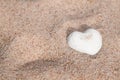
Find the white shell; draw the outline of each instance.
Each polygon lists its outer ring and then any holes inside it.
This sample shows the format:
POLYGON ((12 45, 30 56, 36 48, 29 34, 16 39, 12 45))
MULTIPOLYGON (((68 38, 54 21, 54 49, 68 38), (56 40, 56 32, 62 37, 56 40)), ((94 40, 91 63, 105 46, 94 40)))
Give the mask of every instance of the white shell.
POLYGON ((77 51, 91 55, 96 55, 94 54, 98 53, 102 46, 102 37, 100 33, 94 29, 88 29, 84 32, 81 32, 75 31, 70 34, 67 39, 68 41, 68 45, 73 49, 77 51))

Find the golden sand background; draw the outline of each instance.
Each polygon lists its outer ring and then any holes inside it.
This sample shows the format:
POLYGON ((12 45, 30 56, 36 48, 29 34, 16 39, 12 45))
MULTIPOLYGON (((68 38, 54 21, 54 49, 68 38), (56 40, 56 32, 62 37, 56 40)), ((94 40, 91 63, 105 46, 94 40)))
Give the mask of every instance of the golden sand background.
POLYGON ((120 80, 120 0, 0 0, 0 80, 120 80), (66 42, 66 38, 69 33, 74 30, 81 30, 88 26, 94 28, 100 32, 103 38, 103 44, 102 48, 98 54, 94 56, 92 56, 74 51, 73 49, 69 48, 66 42))

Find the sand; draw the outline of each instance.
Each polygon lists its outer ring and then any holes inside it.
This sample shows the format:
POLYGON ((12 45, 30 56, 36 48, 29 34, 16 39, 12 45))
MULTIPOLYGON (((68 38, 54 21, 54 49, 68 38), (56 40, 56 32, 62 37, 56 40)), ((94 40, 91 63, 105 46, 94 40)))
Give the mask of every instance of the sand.
POLYGON ((120 0, 0 0, 0 80, 120 80, 120 14, 120 0), (69 47, 66 41, 67 36, 73 31, 76 30, 81 31, 87 28, 88 26, 97 30, 101 33, 103 40, 103 44, 102 48, 99 53, 93 56, 78 52, 74 50, 69 47))

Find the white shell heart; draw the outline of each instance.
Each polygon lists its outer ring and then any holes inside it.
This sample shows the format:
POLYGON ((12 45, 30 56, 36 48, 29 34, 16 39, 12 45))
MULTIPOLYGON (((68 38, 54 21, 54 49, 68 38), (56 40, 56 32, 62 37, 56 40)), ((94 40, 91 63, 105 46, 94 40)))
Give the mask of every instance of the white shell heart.
POLYGON ((102 46, 102 37, 100 33, 94 29, 88 29, 84 32, 81 32, 75 31, 70 34, 67 39, 68 41, 68 45, 73 49, 77 51, 91 55, 96 55, 94 54, 98 53, 102 46))

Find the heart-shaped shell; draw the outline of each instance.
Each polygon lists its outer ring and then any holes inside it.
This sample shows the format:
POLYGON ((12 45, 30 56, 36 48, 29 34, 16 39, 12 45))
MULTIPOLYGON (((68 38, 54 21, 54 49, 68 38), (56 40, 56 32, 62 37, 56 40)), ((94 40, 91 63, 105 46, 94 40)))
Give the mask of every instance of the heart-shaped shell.
POLYGON ((70 34, 67 39, 69 41, 67 41, 69 46, 73 49, 77 51, 91 55, 96 55, 94 54, 98 53, 102 46, 102 36, 101 35, 97 30, 93 29, 88 29, 84 32, 81 32, 75 31, 70 34))

